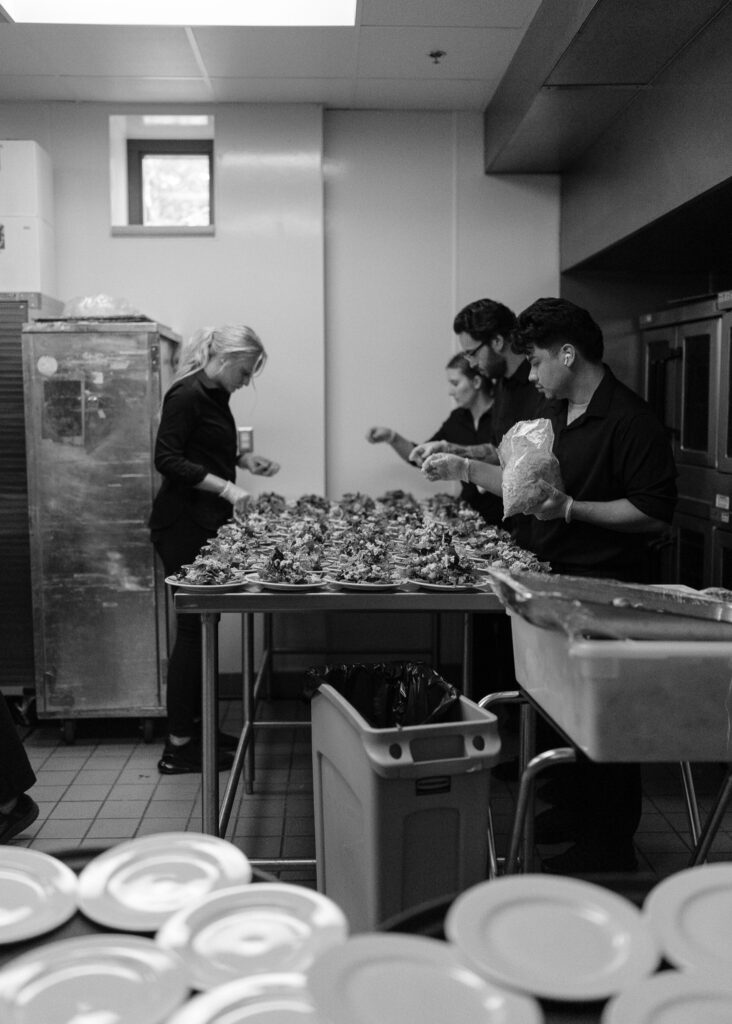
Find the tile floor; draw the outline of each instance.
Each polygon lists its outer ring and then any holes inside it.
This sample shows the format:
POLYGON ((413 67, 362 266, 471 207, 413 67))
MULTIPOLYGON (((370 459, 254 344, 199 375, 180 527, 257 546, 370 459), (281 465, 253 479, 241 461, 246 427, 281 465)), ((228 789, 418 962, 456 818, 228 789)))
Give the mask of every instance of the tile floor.
MULTIPOLYGON (((73 746, 65 743, 57 723, 45 721, 21 732, 39 781, 31 792, 41 810, 36 824, 12 842, 53 853, 88 847, 105 847, 136 836, 163 831, 201 831, 200 776, 160 776, 156 768, 162 740, 145 743, 134 720, 79 721, 73 746)), ((303 728, 259 730, 256 745, 256 777, 253 794, 246 795, 239 786, 227 836, 254 860, 314 857, 313 799, 309 731, 303 728)), ((644 811, 636 839, 640 865, 637 875, 619 880, 613 887, 627 890, 629 895, 641 895, 661 878, 686 867, 690 846, 678 765, 644 766, 644 811)), ((493 780, 492 805, 499 855, 505 852, 513 812, 516 784, 493 780)), ((701 812, 707 813, 723 777, 722 767, 715 765, 693 766, 701 812)), ((260 704, 259 717, 282 720, 307 719, 308 705, 297 701, 276 701, 260 704)), ((718 834, 709 860, 732 860, 732 812, 730 808, 718 834)), ((276 873, 282 880, 315 886, 315 867, 284 868, 276 873)), ((222 726, 233 733, 240 726, 239 702, 222 701, 222 726)), ((539 852, 556 853, 561 847, 542 847, 539 852)))

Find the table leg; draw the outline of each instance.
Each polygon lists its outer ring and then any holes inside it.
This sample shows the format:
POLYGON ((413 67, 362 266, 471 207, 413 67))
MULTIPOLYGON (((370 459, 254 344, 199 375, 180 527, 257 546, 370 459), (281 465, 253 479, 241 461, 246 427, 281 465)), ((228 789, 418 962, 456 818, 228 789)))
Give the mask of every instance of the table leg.
POLYGON ((218 835, 218 809, 219 799, 217 755, 218 703, 218 625, 220 613, 201 613, 202 644, 202 830, 204 834, 218 835))
POLYGON ((729 803, 732 798, 732 765, 721 787, 712 810, 706 822, 689 861, 689 868, 705 862, 712 844, 723 818, 729 803))
POLYGON ((242 661, 243 697, 242 701, 243 729, 244 734, 247 738, 244 765, 244 788, 246 794, 252 794, 255 774, 255 731, 254 727, 255 707, 254 636, 254 614, 246 611, 242 616, 242 661))
POLYGON ((467 611, 463 616, 462 690, 463 695, 472 700, 474 693, 472 663, 473 641, 473 614, 467 611))
MULTIPOLYGON (((526 829, 533 803, 534 785, 536 776, 547 767, 562 763, 571 763, 576 761, 576 751, 572 748, 557 748, 540 753, 532 758, 521 773, 519 790, 508 856, 506 860, 505 874, 516 874, 519 860, 519 847, 524 848, 524 858, 522 862, 522 871, 527 872, 533 856, 526 857, 526 835, 529 831, 533 845, 533 827, 526 829)), ((533 826, 533 820, 529 823, 533 826)))

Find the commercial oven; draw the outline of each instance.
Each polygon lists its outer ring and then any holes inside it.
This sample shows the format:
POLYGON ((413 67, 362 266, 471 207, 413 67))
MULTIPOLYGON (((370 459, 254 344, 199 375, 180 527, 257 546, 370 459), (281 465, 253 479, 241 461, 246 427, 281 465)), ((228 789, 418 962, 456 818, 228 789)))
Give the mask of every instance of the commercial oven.
POLYGON ((678 582, 699 589, 710 586, 732 588, 732 414, 732 360, 729 353, 732 334, 732 293, 726 292, 694 302, 686 302, 639 318, 643 352, 645 396, 668 430, 677 464, 679 500, 673 528, 673 544, 666 574, 668 582, 678 582))
POLYGON ((153 719, 165 713, 164 682, 168 648, 168 622, 165 588, 146 525, 157 481, 153 463, 154 434, 162 394, 173 371, 178 338, 168 329, 141 316, 131 319, 35 321, 23 327, 23 365, 37 711, 41 718, 61 718, 67 739, 73 738, 75 720, 82 717, 141 717, 149 739, 153 719))

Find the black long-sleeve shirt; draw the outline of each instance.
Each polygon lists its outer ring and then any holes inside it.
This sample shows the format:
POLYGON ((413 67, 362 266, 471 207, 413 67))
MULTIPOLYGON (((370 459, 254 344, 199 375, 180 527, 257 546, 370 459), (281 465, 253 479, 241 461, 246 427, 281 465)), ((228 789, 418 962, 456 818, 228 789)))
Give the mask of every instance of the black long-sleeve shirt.
POLYGON ((201 370, 174 383, 165 396, 154 451, 155 467, 164 479, 154 501, 149 525, 152 530, 166 528, 184 514, 205 528, 215 530, 231 517, 231 504, 215 494, 194 489, 209 473, 228 481, 235 481, 237 450, 235 421, 229 407, 230 394, 208 378, 201 370))

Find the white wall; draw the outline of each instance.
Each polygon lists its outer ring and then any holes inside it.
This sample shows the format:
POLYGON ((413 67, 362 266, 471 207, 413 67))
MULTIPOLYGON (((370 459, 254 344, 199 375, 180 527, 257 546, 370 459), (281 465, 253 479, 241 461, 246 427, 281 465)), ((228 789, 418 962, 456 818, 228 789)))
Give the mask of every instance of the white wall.
POLYGON ((430 484, 384 445, 370 446, 363 439, 369 425, 389 425, 416 442, 430 436, 451 411, 443 369, 456 347, 451 323, 458 308, 479 297, 492 297, 518 310, 542 294, 558 294, 559 182, 555 176, 486 177, 482 167, 482 124, 480 114, 332 111, 325 114, 326 271, 327 479, 331 495, 358 489, 374 495, 398 486, 421 495, 447 489, 445 484, 430 484))

